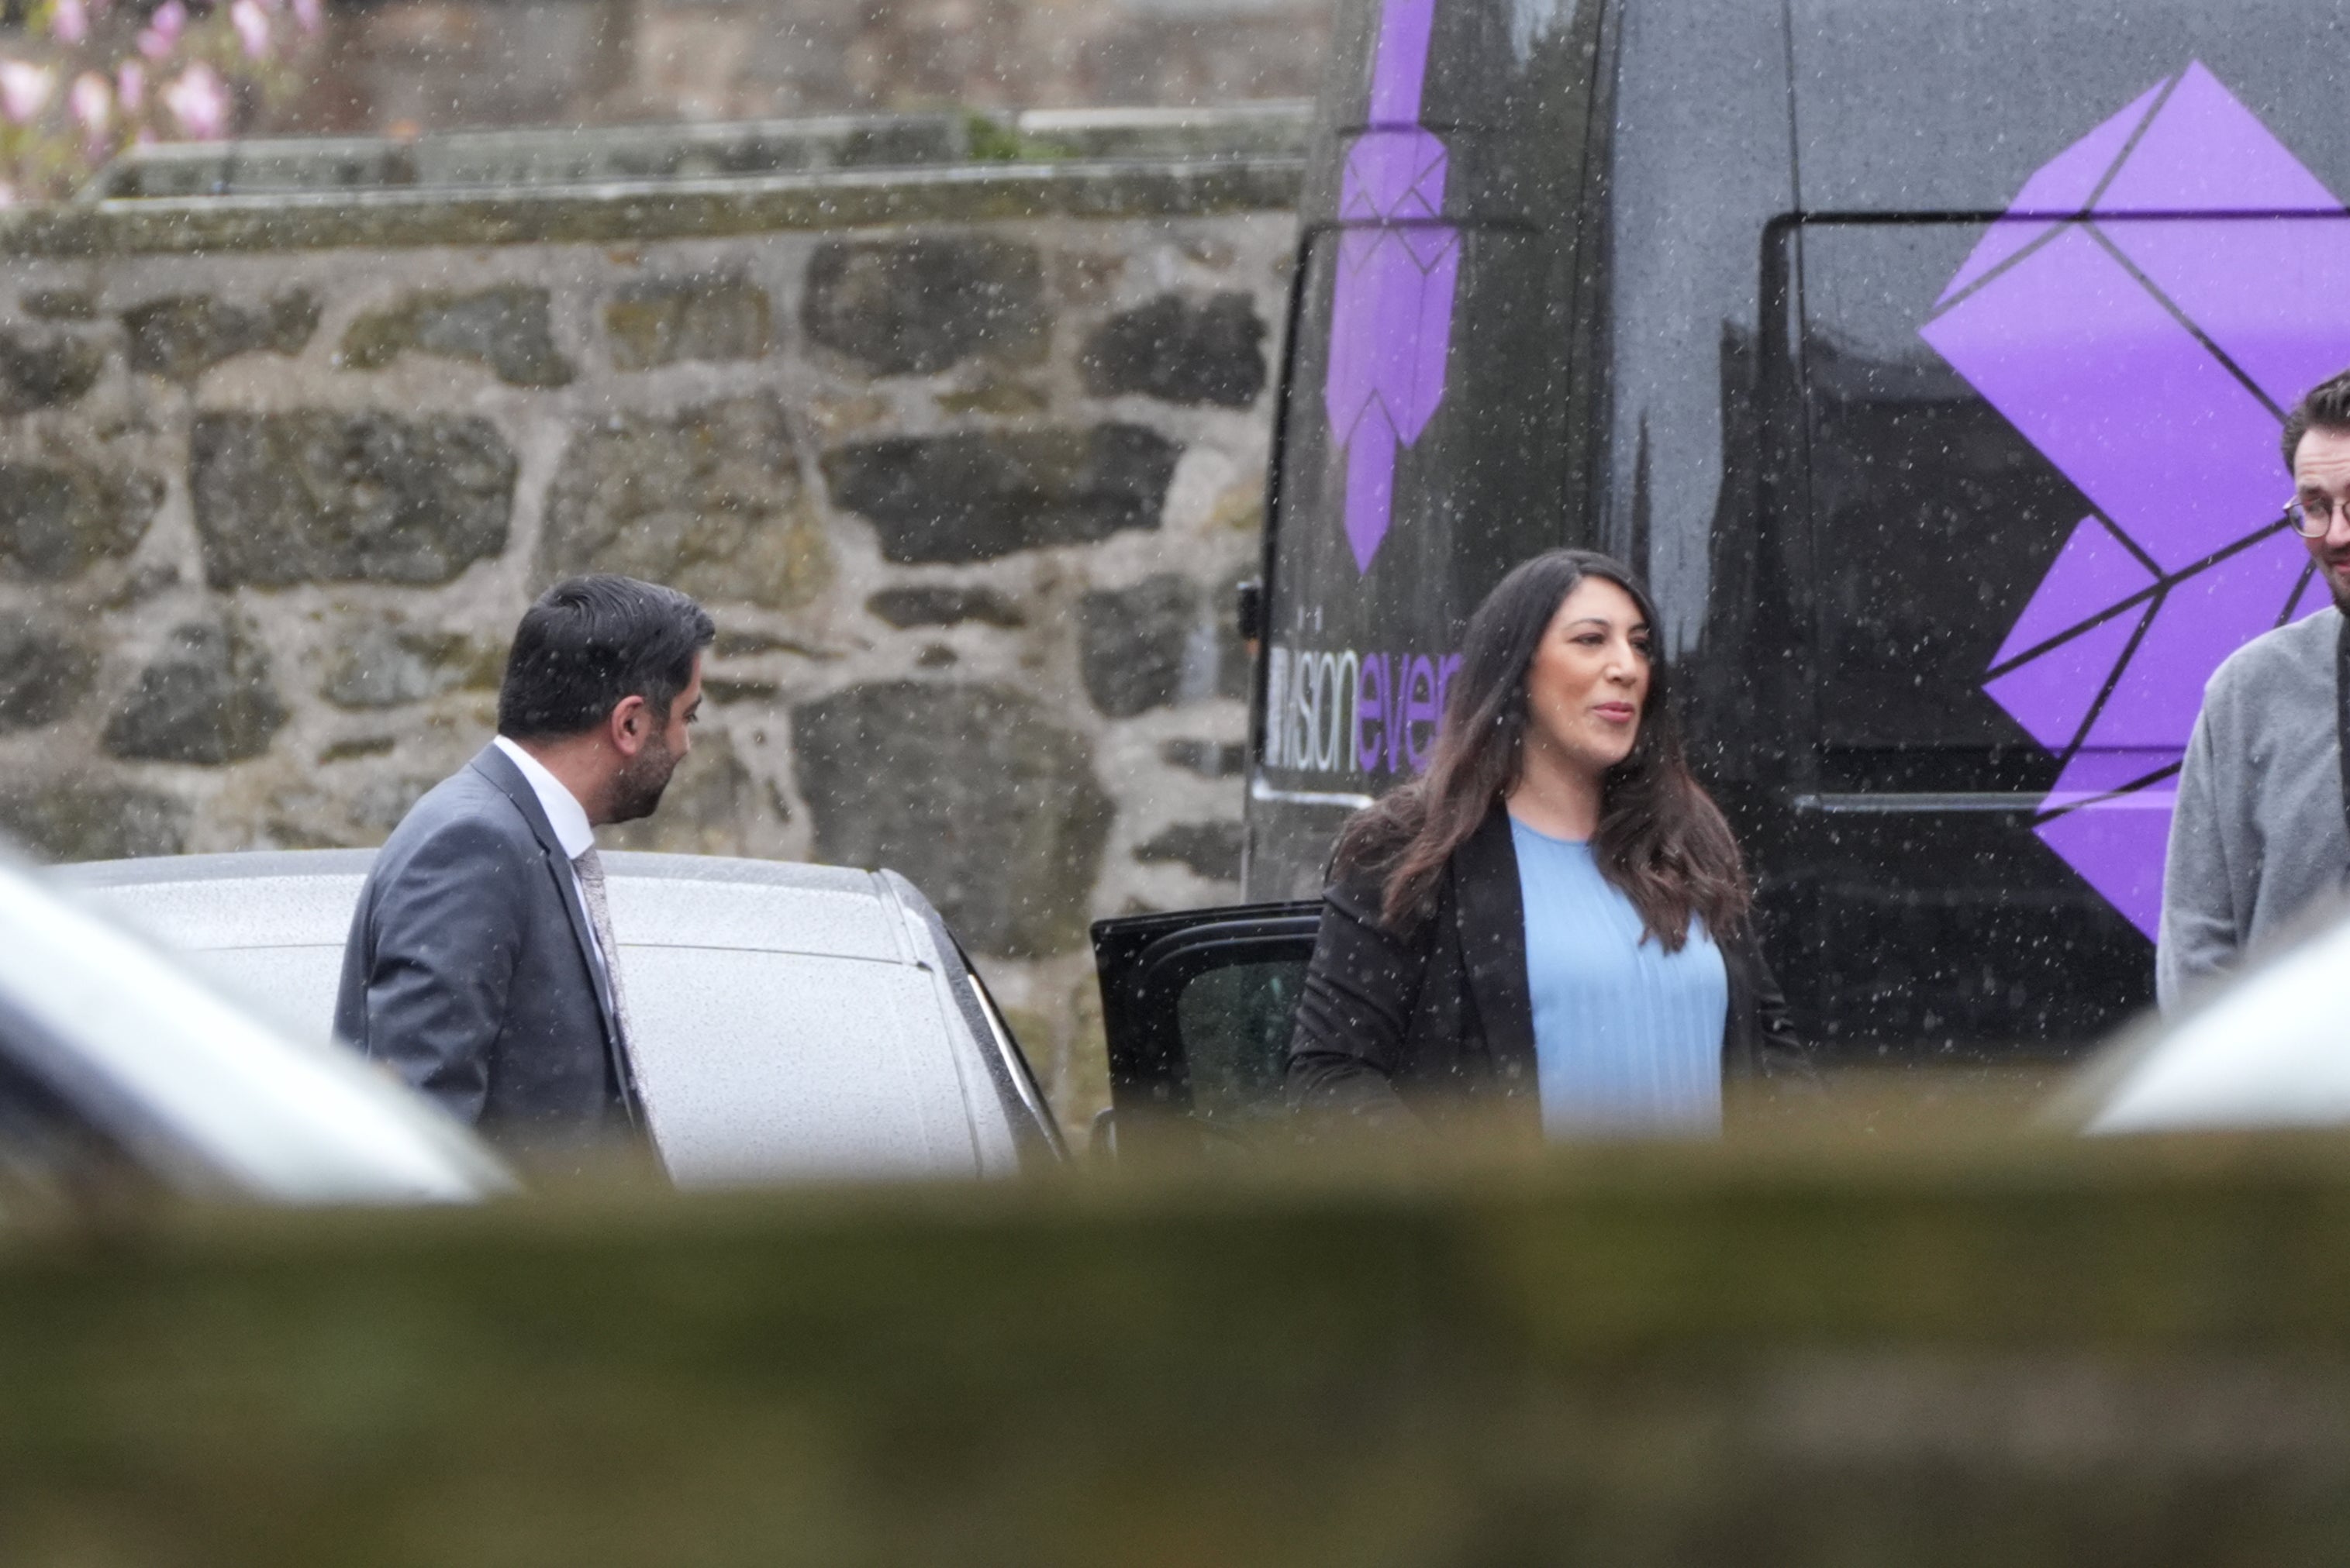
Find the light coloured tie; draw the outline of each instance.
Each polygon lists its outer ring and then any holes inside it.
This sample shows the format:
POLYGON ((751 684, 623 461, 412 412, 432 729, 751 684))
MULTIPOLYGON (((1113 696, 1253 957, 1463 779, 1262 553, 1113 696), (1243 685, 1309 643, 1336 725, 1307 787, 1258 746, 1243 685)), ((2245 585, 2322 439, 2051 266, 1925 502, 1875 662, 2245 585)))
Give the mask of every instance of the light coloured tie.
POLYGON ((618 948, 609 919, 605 878, 598 851, 592 845, 572 862, 603 962, 614 1012, 624 1047, 631 1034, 624 990, 618 961, 618 948))

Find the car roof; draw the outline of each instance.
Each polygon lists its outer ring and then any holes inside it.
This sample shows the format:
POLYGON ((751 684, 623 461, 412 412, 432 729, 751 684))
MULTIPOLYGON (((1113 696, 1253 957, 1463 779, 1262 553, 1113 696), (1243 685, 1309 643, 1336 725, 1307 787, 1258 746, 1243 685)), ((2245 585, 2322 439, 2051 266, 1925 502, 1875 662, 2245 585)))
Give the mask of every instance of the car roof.
MULTIPOLYGON (((624 945, 693 945, 810 954, 889 962, 914 962, 885 874, 851 868, 719 857, 614 851, 602 855, 608 879, 639 884, 624 945), (702 890, 732 886, 762 914, 761 921, 748 925, 736 918, 743 902, 712 903, 702 890)), ((317 940, 329 909, 347 921, 356 892, 374 860, 373 849, 332 849, 207 854, 82 863, 52 868, 61 881, 88 889, 146 888, 139 907, 141 926, 179 946, 196 950, 317 940)))

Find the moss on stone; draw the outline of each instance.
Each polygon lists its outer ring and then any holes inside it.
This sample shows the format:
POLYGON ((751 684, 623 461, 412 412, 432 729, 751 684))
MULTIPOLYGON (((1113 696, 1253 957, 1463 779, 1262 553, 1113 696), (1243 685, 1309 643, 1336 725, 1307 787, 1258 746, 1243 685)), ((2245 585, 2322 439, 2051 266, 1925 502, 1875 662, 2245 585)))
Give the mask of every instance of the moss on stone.
POLYGON ((766 290, 740 277, 687 278, 650 280, 624 286, 604 307, 603 317, 615 368, 626 372, 689 360, 718 362, 762 358, 771 350, 772 306, 766 290))
POLYGON ((715 238, 770 232, 1069 218, 1170 217, 1295 209, 1302 179, 1303 161, 1287 156, 1224 162, 1162 162, 1119 165, 1031 163, 790 176, 682 186, 651 182, 585 191, 525 190, 482 195, 395 190, 339 200, 151 200, 95 206, 26 207, 0 215, 0 254, 68 257, 141 254, 208 254, 715 238))
POLYGON ((61 451, 40 462, 0 462, 0 559, 15 575, 44 583, 75 578, 99 561, 128 556, 144 537, 166 491, 157 477, 101 457, 61 451))
POLYGON ((357 580, 420 585, 446 582, 475 560, 495 557, 505 548, 518 463, 494 425, 473 415, 405 419, 387 412, 198 415, 190 434, 190 489, 208 578, 215 587, 357 580))
POLYGON ((171 296, 148 301, 122 312, 130 369, 183 381, 192 380, 214 365, 239 355, 264 350, 286 358, 298 355, 316 331, 321 312, 316 296, 305 289, 292 289, 274 296, 265 305, 249 307, 203 295, 171 296))
POLYGON ((831 549, 799 474, 797 452, 784 407, 771 393, 693 407, 674 416, 617 416, 577 434, 550 491, 539 573, 549 580, 584 571, 617 572, 666 584, 703 599, 788 609, 810 602, 829 585, 834 568, 831 549))
POLYGON ((161 652, 141 670, 134 686, 106 725, 102 742, 109 753, 127 759, 219 765, 261 755, 289 716, 272 682, 265 651, 241 618, 230 615, 220 619, 185 623, 170 631, 161 652))
POLYGON ((106 363, 106 351, 99 342, 68 332, 0 331, 0 415, 15 415, 76 403, 97 383, 106 363))
POLYGON ((99 669, 96 652, 81 637, 45 617, 0 616, 0 732, 50 725, 76 711, 88 695, 99 669))
POLYGON ((345 368, 356 370, 380 369, 405 353, 418 352, 483 364, 506 383, 533 389, 566 386, 575 379, 576 369, 553 342, 548 290, 536 286, 504 285, 474 292, 421 291, 410 295, 394 306, 360 317, 346 330, 338 357, 345 368))
POLYGON ((140 856, 178 854, 185 847, 191 815, 184 805, 166 794, 96 776, 76 775, 42 782, 12 782, 0 786, 0 831, 39 854, 57 861, 103 860, 140 856))

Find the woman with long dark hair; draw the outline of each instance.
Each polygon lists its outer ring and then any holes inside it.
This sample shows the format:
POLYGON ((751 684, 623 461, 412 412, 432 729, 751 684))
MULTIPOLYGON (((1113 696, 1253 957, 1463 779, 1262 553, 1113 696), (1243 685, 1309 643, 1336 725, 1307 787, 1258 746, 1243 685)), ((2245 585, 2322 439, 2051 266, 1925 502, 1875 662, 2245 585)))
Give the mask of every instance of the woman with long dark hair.
POLYGON ((1471 618, 1427 773, 1357 815, 1342 832, 1291 1048, 1286 1078, 1293 1106, 1378 1121, 1456 1105, 1534 1110, 1547 1132, 1711 1132, 1721 1127, 1723 1078, 1805 1071, 1781 994, 1755 945, 1742 856, 1724 817, 1690 772, 1666 702, 1665 671, 1651 649, 1656 616, 1645 590, 1617 562, 1592 552, 1559 549, 1512 570, 1471 618))

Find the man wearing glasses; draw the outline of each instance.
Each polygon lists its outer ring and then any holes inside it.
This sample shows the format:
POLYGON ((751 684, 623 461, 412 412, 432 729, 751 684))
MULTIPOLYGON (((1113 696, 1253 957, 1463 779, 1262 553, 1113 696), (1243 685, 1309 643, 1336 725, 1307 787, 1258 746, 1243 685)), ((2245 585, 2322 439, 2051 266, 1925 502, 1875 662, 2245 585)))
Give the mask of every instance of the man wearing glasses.
POLYGON ((2228 659, 2210 680, 2185 757, 2168 845, 2157 961, 2157 995, 2165 1011, 2175 1007, 2209 977, 2230 968, 2243 951, 2343 886, 2350 873, 2350 779, 2345 775, 2344 702, 2350 698, 2350 370, 2307 392, 2284 422, 2282 451, 2296 488, 2286 512, 2334 597, 2336 613, 2312 615, 2254 639, 2228 659))

